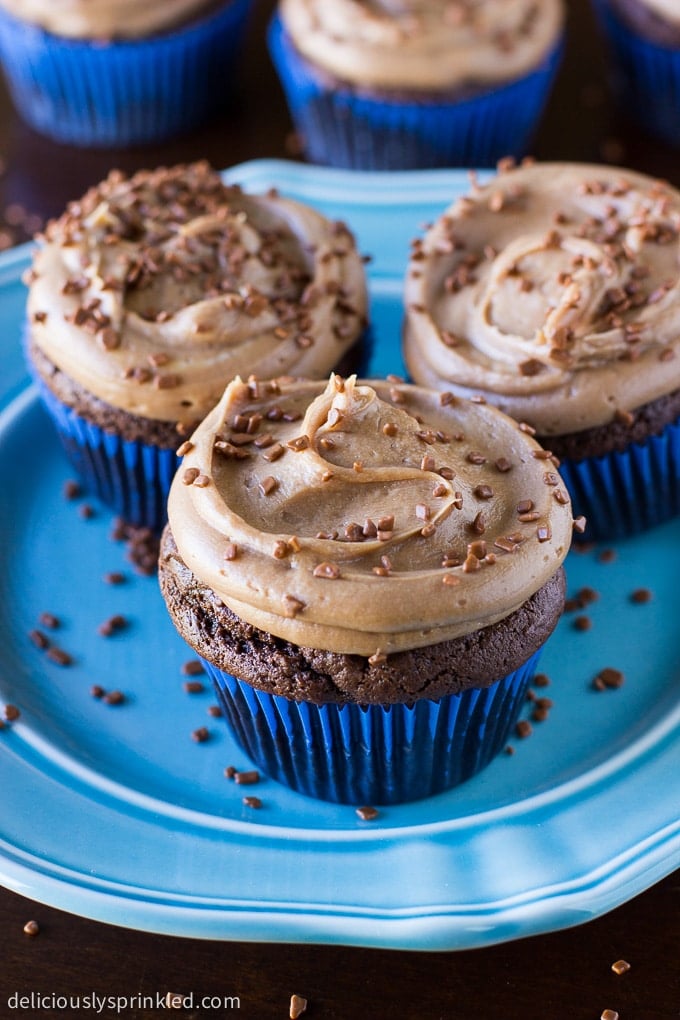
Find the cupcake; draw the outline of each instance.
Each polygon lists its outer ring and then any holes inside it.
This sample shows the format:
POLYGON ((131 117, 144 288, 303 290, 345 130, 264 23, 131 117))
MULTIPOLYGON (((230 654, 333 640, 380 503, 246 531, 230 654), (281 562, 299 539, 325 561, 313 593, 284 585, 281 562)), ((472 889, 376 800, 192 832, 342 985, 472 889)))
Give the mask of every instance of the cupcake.
POLYGON ((462 0, 453 4, 434 0, 380 0, 368 4, 356 0, 281 0, 269 32, 270 50, 308 159, 317 163, 372 170, 449 166, 486 166, 509 154, 524 154, 544 106, 559 63, 564 16, 562 0, 462 0))
POLYGON ((533 429, 538 441, 558 458, 577 513, 588 518, 587 538, 622 537, 650 527, 680 513, 680 239, 680 193, 668 185, 628 170, 579 164, 545 164, 509 169, 455 202, 413 248, 405 286, 404 353, 409 372, 416 382, 465 395, 478 394, 533 429))
POLYGON ((610 51, 612 62, 614 84, 622 109, 631 115, 642 128, 674 147, 680 146, 680 8, 676 0, 593 0, 596 13, 610 51))
POLYGON ((540 446, 495 407, 391 381, 359 382, 333 375, 329 382, 233 380, 220 402, 192 436, 170 492, 168 525, 161 540, 160 585, 175 627, 207 665, 233 733, 261 770, 302 793, 356 805, 410 801, 442 791, 477 773, 504 745, 520 710, 541 648, 563 611, 563 562, 569 547, 573 521, 568 497, 559 480, 546 486, 546 466, 540 446))
POLYGON ((246 26, 251 0, 167 0, 163 3, 147 4, 129 0, 0 0, 0 55, 11 94, 19 113, 32 128, 58 141, 83 146, 116 147, 162 141, 198 126, 224 103, 246 26))
POLYGON ((132 524, 162 528, 168 488, 177 463, 176 447, 220 398, 227 382, 237 374, 326 376, 357 344, 364 327, 367 297, 363 264, 347 227, 274 192, 253 196, 225 183, 205 162, 136 173, 131 179, 116 171, 48 226, 29 275, 28 320, 26 342, 29 365, 71 460, 99 497, 132 524))

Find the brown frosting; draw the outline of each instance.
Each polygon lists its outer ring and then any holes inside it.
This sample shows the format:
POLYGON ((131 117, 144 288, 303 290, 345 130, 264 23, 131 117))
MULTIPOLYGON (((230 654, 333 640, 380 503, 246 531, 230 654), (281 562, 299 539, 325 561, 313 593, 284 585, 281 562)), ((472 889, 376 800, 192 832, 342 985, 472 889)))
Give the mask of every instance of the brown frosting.
POLYGON ((181 452, 185 455, 169 496, 169 522, 181 559, 201 584, 208 586, 238 617, 261 630, 305 647, 369 656, 422 647, 465 635, 501 620, 517 609, 557 571, 569 548, 572 526, 570 502, 552 463, 527 433, 493 407, 389 381, 364 383, 333 376, 327 384, 305 381, 233 382, 181 452))
POLYGON ((219 399, 227 382, 236 375, 294 373, 315 378, 327 375, 357 339, 365 325, 367 301, 364 268, 350 231, 309 207, 276 194, 251 195, 227 184, 205 162, 138 173, 129 179, 116 171, 50 225, 34 257, 28 304, 32 339, 55 366, 108 405, 150 419, 191 424, 202 418, 219 399))
POLYGON ((542 164, 508 170, 454 203, 414 247, 406 279, 405 359, 415 381, 464 394, 481 393, 507 413, 534 425, 541 436, 563 435, 605 425, 680 387, 680 193, 666 184, 629 170, 577 164, 542 164))
POLYGON ((446 4, 440 0, 320 0, 280 0, 281 18, 297 49, 312 62, 339 79, 360 87, 434 92, 455 90, 463 86, 507 81, 533 70, 555 44, 563 26, 563 0, 458 0, 446 4))
POLYGON ((93 39, 132 38, 147 36, 173 27, 200 13, 210 5, 210 0, 162 0, 156 3, 143 3, 138 0, 0 0, 0 5, 17 18, 39 26, 56 35, 72 38, 93 39))

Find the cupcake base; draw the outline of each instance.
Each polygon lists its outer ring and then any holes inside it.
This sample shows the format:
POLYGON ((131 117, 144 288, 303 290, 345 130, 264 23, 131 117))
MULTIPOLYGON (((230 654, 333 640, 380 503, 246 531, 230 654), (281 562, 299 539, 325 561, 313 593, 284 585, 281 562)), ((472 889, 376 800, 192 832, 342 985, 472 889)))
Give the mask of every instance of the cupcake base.
POLYGON ((236 63, 252 0, 226 0, 210 13, 178 29, 146 39, 119 42, 62 38, 0 10, 0 54, 13 100, 23 119, 35 130, 59 142, 91 147, 114 147, 159 142, 200 125, 226 98, 233 64, 236 63))
POLYGON ((318 71, 298 53, 277 15, 269 27, 269 49, 280 78, 297 131, 301 136, 307 158, 312 162, 353 169, 384 170, 456 166, 494 166, 502 156, 525 156, 561 59, 562 45, 558 44, 537 69, 521 79, 468 96, 438 96, 432 99, 397 97, 360 93, 318 71))
POLYGON ((306 795, 325 800, 357 805, 382 805, 414 801, 442 792, 477 774, 502 750, 521 710, 540 652, 536 652, 524 665, 496 683, 432 701, 423 699, 410 705, 313 704, 294 701, 256 689, 204 661, 229 725, 245 751, 267 775, 306 795))

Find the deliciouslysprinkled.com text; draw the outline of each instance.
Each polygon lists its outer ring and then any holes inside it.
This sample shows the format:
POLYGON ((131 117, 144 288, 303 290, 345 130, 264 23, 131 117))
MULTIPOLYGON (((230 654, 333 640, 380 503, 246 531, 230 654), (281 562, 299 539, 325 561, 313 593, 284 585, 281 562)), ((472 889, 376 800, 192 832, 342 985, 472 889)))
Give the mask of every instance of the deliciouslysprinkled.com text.
POLYGON ((121 1015, 132 1009, 154 1009, 159 1010, 190 1009, 215 1010, 240 1009, 240 997, 229 995, 197 995, 192 993, 167 992, 137 993, 130 995, 100 995, 94 992, 78 995, 33 992, 25 993, 15 992, 8 997, 7 1004, 10 1010, 53 1011, 80 1010, 92 1012, 96 1015, 121 1015))

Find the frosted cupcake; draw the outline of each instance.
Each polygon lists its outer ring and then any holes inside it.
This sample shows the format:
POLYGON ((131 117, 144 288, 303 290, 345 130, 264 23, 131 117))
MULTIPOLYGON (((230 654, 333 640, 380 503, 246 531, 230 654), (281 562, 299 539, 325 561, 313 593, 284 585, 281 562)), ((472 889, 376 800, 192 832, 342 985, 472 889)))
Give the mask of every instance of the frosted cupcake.
POLYGON ((30 366, 70 459, 99 497, 132 523, 160 527, 164 521, 168 487, 177 463, 175 449, 219 399, 227 382, 237 374, 296 374, 318 377, 326 375, 357 343, 365 326, 366 290, 363 265, 350 232, 309 207, 276 194, 250 195, 227 185, 205 162, 138 173, 129 179, 116 171, 50 224, 36 252, 30 277, 27 347, 30 366))
POLYGON ((0 57, 17 110, 30 126, 56 140, 77 145, 113 147, 162 141, 200 125, 225 102, 229 94, 233 67, 240 49, 251 0, 166 0, 162 3, 143 4, 135 0, 0 0, 0 57))
POLYGON ((503 746, 520 710, 541 648, 563 611, 563 570, 572 532, 570 501, 561 483, 545 485, 546 465, 538 444, 495 408, 406 385, 333 376, 329 382, 235 380, 189 442, 169 498, 169 523, 161 541, 160 583, 174 625, 207 664, 233 732, 261 769, 295 789, 320 798, 356 804, 408 801, 442 791, 480 771, 503 746))
POLYGON ((352 168, 375 169, 493 165, 501 156, 525 153, 544 106, 559 62, 563 29, 563 0, 462 0, 453 4, 434 0, 334 0, 282 0, 270 28, 270 49, 308 158, 314 162, 352 168))
POLYGON ((543 164, 508 170, 455 202, 414 246, 405 285, 406 314, 404 348, 408 368, 415 381, 467 395, 478 394, 532 428, 538 440, 561 461, 561 469, 578 513, 588 517, 587 537, 619 537, 647 528, 680 512, 680 232, 680 193, 668 185, 632 171, 591 165, 543 164))
POLYGON ((675 147, 680 146, 680 8, 675 0, 593 0, 596 12, 609 45, 614 73, 614 82, 623 110, 633 116, 641 127, 675 147))

